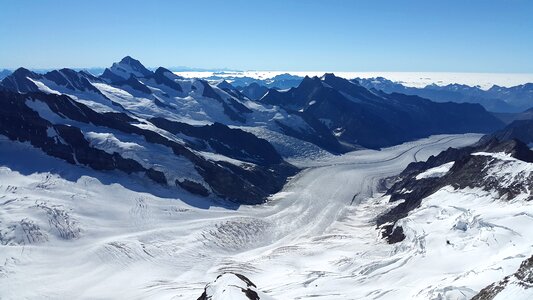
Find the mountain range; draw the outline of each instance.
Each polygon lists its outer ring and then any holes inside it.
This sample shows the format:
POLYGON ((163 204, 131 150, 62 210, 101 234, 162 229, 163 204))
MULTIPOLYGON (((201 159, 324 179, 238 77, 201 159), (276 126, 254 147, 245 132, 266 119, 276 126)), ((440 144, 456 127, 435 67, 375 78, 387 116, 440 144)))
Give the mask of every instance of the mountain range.
POLYGON ((452 84, 441 86, 435 84, 429 85, 423 88, 408 87, 381 77, 375 78, 359 78, 353 79, 367 88, 381 90, 387 93, 401 93, 409 95, 415 95, 429 99, 433 101, 440 102, 475 103, 479 103, 486 109, 493 112, 500 112, 515 113, 524 111, 533 107, 533 83, 528 83, 510 87, 506 87, 494 85, 486 91, 478 87, 461 84, 452 84))
POLYGON ((190 192, 204 196, 212 194, 240 203, 258 203, 281 188, 288 177, 298 169, 285 162, 276 148, 276 139, 269 138, 273 133, 307 142, 333 153, 341 153, 362 147, 376 149, 435 134, 473 132, 491 132, 504 125, 477 104, 435 103, 418 97, 371 91, 356 83, 328 74, 320 78, 304 78, 297 87, 286 90, 269 89, 266 95, 256 102, 225 81, 212 84, 204 80, 182 78, 161 67, 151 72, 137 60, 128 56, 104 70, 103 74, 97 77, 86 72, 63 69, 37 74, 21 67, 1 81, 3 109, 2 132, 12 140, 27 141, 50 155, 97 169, 112 170, 117 169, 127 173, 144 172, 147 177, 161 184, 176 185, 190 192))
POLYGON ((296 78, 285 74, 267 83, 213 79, 183 78, 162 67, 152 70, 128 55, 96 76, 86 71, 59 69, 40 74, 21 67, 0 81, 0 261, 0 298, 110 298, 262 299, 345 298, 487 299, 531 297, 531 258, 533 201, 533 122, 526 111, 516 120, 496 116, 479 103, 434 102, 423 96, 385 91, 360 80, 348 80, 329 73, 319 77, 296 78))

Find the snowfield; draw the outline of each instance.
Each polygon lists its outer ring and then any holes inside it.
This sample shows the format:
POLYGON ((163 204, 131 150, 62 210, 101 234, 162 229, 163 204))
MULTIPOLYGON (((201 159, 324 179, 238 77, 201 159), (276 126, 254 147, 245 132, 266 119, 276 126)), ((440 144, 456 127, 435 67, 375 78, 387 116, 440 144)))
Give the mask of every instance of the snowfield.
MULTIPOLYGON (((377 151, 361 150, 338 156, 312 151, 310 159, 290 153, 299 166, 307 168, 296 176, 265 205, 236 207, 230 203, 215 202, 148 183, 133 175, 129 176, 116 172, 98 172, 49 157, 27 145, 0 140, 0 299, 82 298, 163 299, 198 299, 210 282, 214 292, 221 292, 219 286, 237 279, 227 275, 216 283, 215 279, 225 271, 246 275, 257 287, 257 293, 278 299, 468 299, 485 286, 515 271, 523 260, 532 254, 533 235, 528 234, 533 225, 533 205, 520 199, 504 202, 496 199, 494 194, 477 190, 455 190, 448 186, 424 200, 421 206, 401 221, 407 237, 402 243, 390 245, 383 240, 374 224, 375 217, 392 206, 380 192, 381 179, 398 174, 411 162, 423 160, 450 147, 462 147, 476 142, 481 135, 440 135, 377 151)), ((133 153, 141 145, 92 132, 93 143, 115 145, 124 142, 133 153)), ((525 171, 531 171, 531 164, 515 161, 502 165, 525 171)))

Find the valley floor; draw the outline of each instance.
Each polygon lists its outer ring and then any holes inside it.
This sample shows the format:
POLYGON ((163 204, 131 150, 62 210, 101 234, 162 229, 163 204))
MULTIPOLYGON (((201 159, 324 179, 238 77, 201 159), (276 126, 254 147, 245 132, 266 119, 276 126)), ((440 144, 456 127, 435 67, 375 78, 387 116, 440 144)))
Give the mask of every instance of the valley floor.
POLYGON ((468 298, 487 285, 515 271, 523 259, 531 255, 533 240, 525 231, 533 225, 533 206, 522 202, 501 204, 489 194, 479 191, 450 190, 440 191, 443 201, 429 200, 414 212, 418 217, 404 219, 407 240, 391 246, 380 238, 373 219, 390 206, 378 190, 381 179, 398 174, 412 161, 423 160, 448 148, 465 146, 478 141, 480 134, 435 136, 378 151, 365 150, 310 160, 297 159, 298 166, 307 168, 296 176, 265 205, 234 207, 227 203, 215 203, 188 195, 174 195, 172 190, 144 185, 140 179, 115 173, 98 173, 43 156, 26 145, 0 142, 0 298, 58 298, 195 299, 200 296, 206 283, 211 282, 222 272, 232 271, 246 275, 265 293, 277 299, 407 299, 468 298), (473 231, 454 230, 456 224, 472 224, 473 231), (25 162, 29 154, 33 162, 25 162), (47 172, 53 165, 55 172, 47 172))

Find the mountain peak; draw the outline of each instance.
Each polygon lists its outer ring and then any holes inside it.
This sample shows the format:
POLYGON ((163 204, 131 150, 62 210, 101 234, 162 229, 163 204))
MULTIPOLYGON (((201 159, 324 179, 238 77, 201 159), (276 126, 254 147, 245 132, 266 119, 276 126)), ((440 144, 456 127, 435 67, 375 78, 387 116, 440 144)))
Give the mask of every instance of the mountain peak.
POLYGON ((302 87, 311 86, 322 86, 322 83, 320 78, 316 76, 312 77, 310 77, 306 75, 303 79, 298 87, 298 88, 302 87))
POLYGON ((39 74, 35 73, 34 72, 22 67, 21 67, 17 69, 10 75, 17 77, 20 76, 29 77, 27 76, 34 77, 38 77, 37 75, 39 74))
POLYGON ((322 77, 323 80, 325 80, 337 78, 334 73, 325 73, 322 77))
POLYGON ((124 59, 123 57, 119 63, 123 64, 132 65, 143 65, 139 62, 141 61, 135 59, 130 56, 125 56, 124 59))
POLYGON ((224 79, 215 85, 218 85, 216 86, 222 89, 234 90, 235 88, 228 82, 224 79))
POLYGON ((149 77, 154 74, 144 66, 140 61, 135 59, 130 56, 126 56, 119 62, 113 64, 109 70, 120 77, 124 79, 129 79, 130 76, 133 75, 136 77, 149 77))
POLYGON ((334 73, 325 73, 320 79, 324 82, 329 83, 327 84, 333 83, 337 83, 341 82, 346 83, 350 81, 346 79, 341 77, 336 76, 334 73))

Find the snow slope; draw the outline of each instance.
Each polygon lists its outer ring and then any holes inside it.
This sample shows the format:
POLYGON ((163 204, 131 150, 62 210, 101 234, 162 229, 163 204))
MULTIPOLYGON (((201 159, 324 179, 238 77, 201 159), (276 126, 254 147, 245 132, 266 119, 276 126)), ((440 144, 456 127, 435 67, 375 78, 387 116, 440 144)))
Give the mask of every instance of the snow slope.
MULTIPOLYGON (((478 140, 480 135, 442 135, 378 151, 364 150, 307 162, 309 168, 292 179, 282 192, 272 196, 269 203, 259 206, 212 206, 209 200, 146 183, 134 174, 127 176, 113 172, 97 172, 48 157, 24 144, 0 141, 0 241, 0 297, 4 299, 37 298, 63 298, 196 299, 202 294, 205 285, 224 272, 240 273, 251 279, 262 293, 277 299, 341 299, 397 298, 415 296, 424 299, 451 284, 444 279, 459 276, 460 271, 441 265, 427 278, 416 274, 424 260, 423 249, 432 254, 418 242, 410 239, 399 245, 388 245, 380 238, 372 220, 391 205, 380 198, 378 189, 381 178, 397 174, 410 162, 424 159, 451 146, 465 146, 478 140), (31 164, 21 158, 31 155, 31 164)), ((470 289, 479 289, 494 281, 494 276, 508 269, 516 269, 519 259, 508 259, 501 263, 502 255, 494 256, 493 265, 503 265, 503 271, 487 271, 489 275, 464 284, 470 289)), ((521 220, 528 220, 529 207, 518 203, 509 210, 521 220)), ((506 238, 516 241, 520 251, 524 250, 526 236, 508 234, 506 238)), ((425 224, 412 223, 414 230, 425 224)), ((509 255, 518 255, 519 251, 509 251, 509 255)), ((487 265, 491 262, 480 256, 487 265)), ((442 248, 446 244, 435 241, 442 248)))

